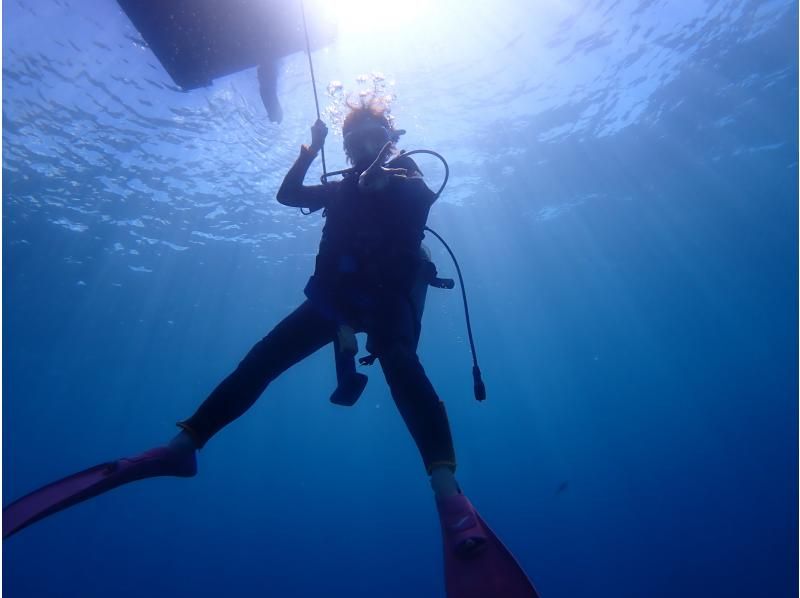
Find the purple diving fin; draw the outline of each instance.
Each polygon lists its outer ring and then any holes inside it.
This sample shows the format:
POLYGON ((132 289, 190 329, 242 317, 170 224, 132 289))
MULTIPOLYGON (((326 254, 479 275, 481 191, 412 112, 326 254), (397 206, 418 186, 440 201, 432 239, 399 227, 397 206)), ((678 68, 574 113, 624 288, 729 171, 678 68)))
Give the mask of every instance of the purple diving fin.
POLYGON ((464 495, 436 499, 443 535, 446 591, 448 598, 538 598, 538 594, 532 583, 514 557, 487 525, 464 495))
POLYGON ((152 449, 134 457, 122 458, 115 461, 98 465, 59 480, 34 491, 3 508, 2 530, 4 539, 33 523, 50 515, 127 483, 151 477, 164 476, 190 477, 195 475, 197 469, 194 452, 180 451, 167 446, 152 449))

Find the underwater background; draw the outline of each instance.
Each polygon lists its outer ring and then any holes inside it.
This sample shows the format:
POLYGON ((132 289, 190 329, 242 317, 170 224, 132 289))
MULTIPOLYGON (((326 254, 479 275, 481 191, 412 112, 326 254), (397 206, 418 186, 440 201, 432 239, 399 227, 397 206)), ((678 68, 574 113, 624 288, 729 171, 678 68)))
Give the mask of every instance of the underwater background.
MULTIPOLYGON (((798 566, 797 2, 613 0, 398 3, 382 18, 349 20, 332 45, 313 54, 322 107, 328 109, 327 83, 340 80, 346 93, 374 84, 396 97, 392 107, 405 149, 432 148, 448 158, 452 176, 428 223, 450 243, 462 266, 488 400, 477 404, 472 395, 471 367, 459 291, 429 290, 420 349, 421 360, 447 407, 456 443, 461 487, 518 558, 544 597, 796 597, 798 566)), ((253 69, 192 92, 180 93, 115 1, 3 0, 3 504, 63 475, 165 442, 255 342, 302 300, 324 220, 277 204, 274 193, 316 118, 306 56, 299 52, 282 61, 279 93, 286 118, 280 126, 267 121, 253 69)), ((258 596, 443 597, 441 535, 427 475, 376 366, 360 402, 349 410, 327 402, 336 380, 328 347, 279 378, 249 412, 218 435, 200 452, 197 478, 145 480, 45 519, 3 543, 3 593, 9 597, 258 596)), ((340 138, 333 130, 326 145, 328 169, 345 167, 340 138)), ((456 275, 438 241, 426 240, 442 276, 456 275)), ((433 188, 442 180, 442 167, 424 156, 418 161, 433 188)), ((318 159, 306 181, 321 173, 318 159)))

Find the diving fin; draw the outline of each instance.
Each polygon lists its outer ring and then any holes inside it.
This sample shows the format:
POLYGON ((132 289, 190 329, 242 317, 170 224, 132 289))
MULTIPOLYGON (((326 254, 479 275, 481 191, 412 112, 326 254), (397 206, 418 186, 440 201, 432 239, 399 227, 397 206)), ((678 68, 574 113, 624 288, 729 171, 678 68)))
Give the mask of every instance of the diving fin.
POLYGON ((69 476, 38 489, 6 506, 3 510, 2 530, 4 539, 43 518, 127 483, 151 477, 165 476, 192 477, 197 472, 196 460, 194 451, 180 451, 167 446, 152 449, 134 457, 122 458, 115 461, 101 464, 69 476))
POLYGON ((448 598, 538 598, 538 594, 533 585, 515 558, 496 536, 463 494, 436 499, 443 534, 446 591, 448 598))

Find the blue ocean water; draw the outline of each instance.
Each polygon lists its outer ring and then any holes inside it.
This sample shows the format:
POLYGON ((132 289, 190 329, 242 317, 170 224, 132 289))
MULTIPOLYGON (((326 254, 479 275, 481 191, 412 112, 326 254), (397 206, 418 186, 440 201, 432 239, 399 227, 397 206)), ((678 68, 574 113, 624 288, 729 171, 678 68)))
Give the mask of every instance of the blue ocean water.
MULTIPOLYGON (((544 597, 791 597, 798 592, 797 2, 773 0, 495 2, 410 2, 366 23, 352 16, 334 44, 313 54, 324 109, 329 80, 356 91, 360 74, 383 73, 405 149, 430 148, 447 156, 452 178, 428 221, 452 246, 464 270, 477 347, 490 398, 480 405, 472 397, 469 353, 458 292, 429 291, 419 356, 450 413, 463 489, 517 556, 544 597)), ((293 54, 281 62, 282 125, 267 121, 253 69, 192 92, 180 93, 114 1, 3 0, 3 504, 66 473, 164 442, 260 337, 301 301, 324 220, 277 204, 274 195, 316 116, 306 57, 293 54)), ((377 367, 363 398, 350 410, 327 403, 335 382, 331 349, 324 349, 277 380, 250 411, 215 437, 201 453, 196 479, 147 479, 44 520, 3 543, 3 592, 8 597, 268 596, 435 597, 444 596, 439 526, 428 479, 377 367)), ((442 276, 455 275, 447 254, 433 238, 427 241, 442 276)), ((329 169, 346 165, 335 131, 326 145, 329 169)), ((432 187, 443 178, 437 162, 419 159, 432 187)))

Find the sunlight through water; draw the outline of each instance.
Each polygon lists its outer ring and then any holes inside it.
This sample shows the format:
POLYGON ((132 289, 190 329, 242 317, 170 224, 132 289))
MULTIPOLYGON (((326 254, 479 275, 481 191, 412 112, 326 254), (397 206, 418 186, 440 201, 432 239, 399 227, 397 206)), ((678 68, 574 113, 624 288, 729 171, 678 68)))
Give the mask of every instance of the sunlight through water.
MULTIPOLYGON (((327 172, 347 167, 340 127, 350 97, 374 93, 390 104, 401 150, 436 150, 450 165, 447 187, 431 208, 427 223, 446 240, 459 261, 488 400, 475 402, 461 292, 429 289, 417 352, 452 425, 461 486, 548 598, 706 598, 712 596, 797 596, 797 525, 797 0, 304 0, 320 113, 330 130, 324 147, 327 172)), ((161 443, 240 362, 250 348, 302 302, 327 219, 281 204, 275 196, 317 117, 299 0, 3 0, 2 247, 3 273, 3 503, 75 470, 161 443), (127 1, 156 12, 169 6, 257 7, 268 17, 256 22, 252 55, 206 85, 184 90, 158 56, 158 47, 119 7, 127 1), (264 83, 281 107, 282 120, 270 118, 264 83)), ((305 596, 406 598, 444 596, 440 531, 425 470, 377 362, 364 394, 352 409, 330 404, 337 372, 328 346, 270 383, 262 398, 203 449, 197 478, 137 483, 46 519, 3 544, 4 597, 79 596, 83 598, 305 596)), ((458 277, 451 257, 435 238, 424 238, 440 278, 458 277)), ((439 188, 445 168, 431 155, 414 154, 427 186, 439 188)), ((310 165, 305 184, 320 184, 322 155, 310 165)), ((200 48, 213 48, 203 35, 186 36, 200 48)))
POLYGON ((430 17, 432 0, 406 0, 398 3, 386 2, 376 2, 368 0, 313 0, 311 5, 318 8, 326 16, 337 23, 340 35, 345 36, 367 32, 384 33, 388 30, 406 26, 430 17))

